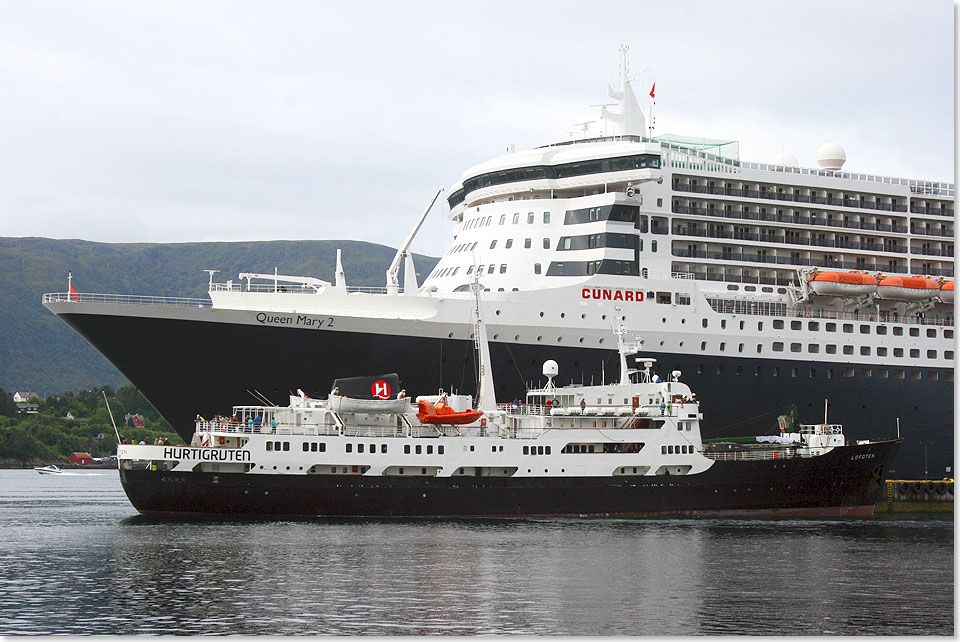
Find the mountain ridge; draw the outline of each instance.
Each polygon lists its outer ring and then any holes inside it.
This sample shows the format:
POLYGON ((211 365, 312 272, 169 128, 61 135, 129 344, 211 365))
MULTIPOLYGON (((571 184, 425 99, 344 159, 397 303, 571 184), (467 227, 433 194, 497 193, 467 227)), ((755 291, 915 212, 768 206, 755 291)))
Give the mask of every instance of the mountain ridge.
MULTIPOLYGON (((108 243, 75 239, 53 239, 42 237, 0 237, 0 387, 10 390, 29 389, 45 395, 105 385, 120 387, 130 383, 103 357, 80 336, 41 305, 43 293, 67 291, 67 272, 73 273, 73 285, 78 292, 205 298, 209 279, 204 269, 218 269, 223 280, 241 271, 271 273, 276 267, 281 274, 310 276, 334 281, 337 248, 342 249, 342 261, 348 284, 358 286, 380 286, 397 249, 362 241, 336 240, 305 241, 219 241, 176 243, 108 243)), ((420 282, 436 265, 438 258, 413 254, 420 282)))

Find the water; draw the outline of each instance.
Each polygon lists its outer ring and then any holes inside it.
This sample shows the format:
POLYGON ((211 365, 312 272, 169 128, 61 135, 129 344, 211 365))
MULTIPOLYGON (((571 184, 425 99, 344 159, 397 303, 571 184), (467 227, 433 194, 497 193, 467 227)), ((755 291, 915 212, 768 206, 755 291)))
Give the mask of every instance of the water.
POLYGON ((183 633, 214 634, 514 634, 637 635, 756 634, 954 634, 953 522, 949 519, 844 521, 460 520, 164 520, 139 517, 124 496, 115 470, 71 476, 41 476, 32 471, 0 470, 0 634, 87 634, 183 633))

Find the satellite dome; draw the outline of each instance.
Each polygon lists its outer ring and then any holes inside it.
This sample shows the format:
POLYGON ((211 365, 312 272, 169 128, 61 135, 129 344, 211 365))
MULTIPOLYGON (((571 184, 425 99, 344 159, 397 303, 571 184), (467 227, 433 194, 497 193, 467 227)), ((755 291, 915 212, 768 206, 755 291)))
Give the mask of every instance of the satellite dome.
POLYGON ((822 145, 817 152, 817 161, 821 168, 827 170, 840 170, 846 160, 846 154, 844 148, 836 142, 829 142, 822 145))
POLYGON ((779 152, 774 158, 771 165, 786 167, 798 167, 799 163, 797 157, 793 154, 789 152, 779 152))
POLYGON ((552 377, 557 376, 558 372, 558 365, 556 361, 552 360, 546 360, 543 365, 543 375, 547 377, 552 377))

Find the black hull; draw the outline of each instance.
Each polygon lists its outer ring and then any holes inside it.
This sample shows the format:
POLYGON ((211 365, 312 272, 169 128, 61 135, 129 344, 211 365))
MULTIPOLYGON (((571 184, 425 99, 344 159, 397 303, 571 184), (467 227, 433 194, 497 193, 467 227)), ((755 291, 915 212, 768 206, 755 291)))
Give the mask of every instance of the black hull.
POLYGON ((144 514, 210 514, 268 516, 514 517, 549 516, 625 517, 843 517, 872 516, 887 466, 899 447, 898 440, 837 448, 821 457, 778 460, 716 462, 710 469, 697 475, 621 477, 415 477, 340 475, 285 475, 226 473, 181 473, 141 470, 121 470, 121 482, 134 507, 144 514))
MULTIPOLYGON (((232 406, 253 401, 244 389, 255 388, 277 403, 285 406, 289 392, 302 388, 309 396, 326 397, 334 378, 366 375, 379 372, 399 372, 404 387, 413 394, 428 394, 442 388, 470 393, 476 390, 472 341, 326 331, 141 317, 80 314, 59 315, 90 342, 137 387, 188 443, 193 433, 195 416, 227 412, 232 406)), ((820 421, 824 399, 830 399, 829 421, 844 424, 849 439, 888 439, 896 437, 896 420, 900 417, 904 446, 888 472, 899 478, 943 477, 953 458, 953 370, 923 368, 920 379, 896 378, 891 366, 888 378, 860 376, 862 368, 845 364, 662 353, 643 351, 658 360, 657 368, 661 375, 677 369, 703 404, 705 420, 700 425, 704 438, 762 434, 776 430, 776 415, 797 402, 803 422, 820 421), (857 377, 843 377, 844 367, 856 368, 857 377)), ((497 397, 501 402, 524 397, 527 382, 542 382, 542 362, 553 358, 560 366, 559 384, 571 379, 600 383, 602 369, 608 381, 620 376, 617 350, 490 342, 497 397)))

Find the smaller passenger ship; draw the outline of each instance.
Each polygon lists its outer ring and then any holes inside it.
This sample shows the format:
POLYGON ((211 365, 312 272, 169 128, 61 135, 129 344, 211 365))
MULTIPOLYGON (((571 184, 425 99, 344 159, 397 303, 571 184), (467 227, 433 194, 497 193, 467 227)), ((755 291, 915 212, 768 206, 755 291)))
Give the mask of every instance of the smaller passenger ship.
POLYGON ((407 399, 395 374, 337 380, 328 399, 314 399, 298 391, 283 408, 274 405, 234 406, 231 417, 198 418, 190 446, 121 445, 118 449, 122 486, 136 509, 149 515, 186 513, 244 515, 509 517, 530 516, 653 517, 837 517, 872 515, 885 470, 899 448, 900 440, 847 442, 839 424, 797 425, 782 417, 779 433, 750 441, 704 442, 701 438, 701 407, 677 370, 665 380, 653 373, 654 358, 637 358, 643 369, 626 366, 642 342, 628 342, 622 323, 617 329, 622 378, 613 384, 556 386, 557 363, 544 363, 545 387, 527 391, 526 400, 501 405, 486 394, 493 389, 485 330, 478 316, 475 325, 482 381, 476 405, 472 396, 442 393, 407 399))

